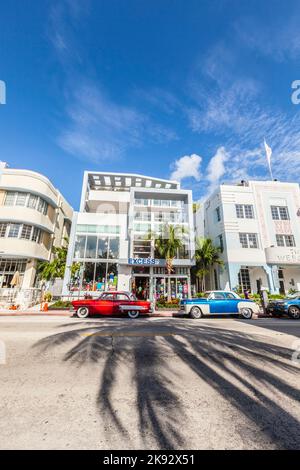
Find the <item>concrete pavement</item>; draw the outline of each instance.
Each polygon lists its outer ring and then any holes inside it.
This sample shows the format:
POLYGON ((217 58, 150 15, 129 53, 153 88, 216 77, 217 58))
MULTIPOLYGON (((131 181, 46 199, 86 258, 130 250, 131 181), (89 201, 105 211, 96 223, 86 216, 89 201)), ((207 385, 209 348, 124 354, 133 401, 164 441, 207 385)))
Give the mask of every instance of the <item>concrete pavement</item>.
POLYGON ((292 355, 299 342, 300 323, 289 319, 261 319, 250 321, 234 319, 203 319, 198 321, 178 318, 105 319, 81 319, 49 316, 43 317, 0 317, 0 339, 6 347, 6 364, 0 366, 1 393, 0 408, 0 448, 5 449, 159 449, 173 448, 178 449, 295 449, 300 447, 299 365, 292 362, 292 355))

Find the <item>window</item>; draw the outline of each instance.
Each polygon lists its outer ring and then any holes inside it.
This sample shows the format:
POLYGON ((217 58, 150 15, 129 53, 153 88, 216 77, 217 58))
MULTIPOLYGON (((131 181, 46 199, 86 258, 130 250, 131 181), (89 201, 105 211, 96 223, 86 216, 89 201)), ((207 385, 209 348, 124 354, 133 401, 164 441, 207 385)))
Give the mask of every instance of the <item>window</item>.
POLYGON ((244 205, 245 217, 249 219, 253 219, 254 217, 253 206, 251 205, 244 205))
POLYGON ((9 226, 8 237, 11 238, 17 238, 19 237, 19 233, 21 225, 22 224, 11 223, 9 226))
POLYGON ((225 298, 224 294, 219 292, 214 292, 216 293, 212 293, 210 297, 212 299, 224 300, 225 298))
POLYGON ((227 299, 236 299, 236 297, 231 293, 225 293, 226 300, 227 299))
POLYGON ((242 244, 242 248, 248 248, 248 241, 247 234, 243 233, 240 233, 239 235, 241 246, 242 244))
POLYGON ((41 230, 39 228, 35 227, 34 226, 31 240, 37 243, 41 242, 40 241, 41 234, 41 230))
POLYGON ((18 192, 17 195, 15 203, 18 206, 25 206, 27 197, 27 193, 23 192, 18 192))
POLYGON ((4 238, 6 235, 7 225, 9 224, 5 223, 0 223, 0 238, 4 238))
POLYGON ((102 259, 107 259, 108 249, 108 239, 107 237, 103 237, 98 239, 98 245, 97 254, 97 258, 102 259))
POLYGON ((217 207, 216 210, 216 216, 217 222, 220 222, 221 220, 221 214, 220 207, 217 207))
POLYGON ((252 219, 254 218, 254 214, 253 205, 245 204, 247 205, 237 204, 236 205, 236 214, 237 218, 243 218, 252 219))
POLYGON ((111 259, 118 259, 119 257, 119 238, 110 238, 109 243, 109 251, 108 258, 111 259))
POLYGON ((135 220, 142 221, 150 221, 151 219, 151 213, 149 212, 142 212, 138 211, 136 212, 135 213, 135 220))
POLYGON ((242 248, 258 248, 258 241, 257 234, 253 233, 240 233, 239 235, 240 241, 242 248))
MULTIPOLYGON (((101 300, 112 301, 116 298, 115 297, 114 294, 105 294, 101 296, 101 300)), ((128 298, 127 299, 128 301, 128 298)))
POLYGON ((239 273, 238 276, 239 284, 241 288, 244 292, 246 290, 250 292, 251 292, 251 286, 249 269, 247 268, 242 268, 239 273))
POLYGON ((37 210, 45 215, 46 215, 48 208, 48 203, 44 200, 41 198, 40 197, 38 202, 37 209, 37 210))
POLYGON ((97 236, 87 236, 86 250, 85 257, 88 258, 96 258, 97 236))
POLYGON ((75 252, 74 257, 77 258, 84 258, 85 256, 85 252, 86 236, 78 236, 76 237, 75 248, 75 252))
POLYGON ((29 197, 28 202, 27 204, 29 208, 31 208, 35 209, 37 204, 38 198, 38 196, 30 194, 29 197))
POLYGON ((14 192, 9 191, 9 192, 6 193, 5 204, 7 206, 13 206, 15 202, 16 194, 18 193, 14 192))
POLYGON ((121 301, 128 301, 129 299, 129 297, 125 294, 117 294, 116 299, 116 300, 121 301))
POLYGON ((282 247, 294 247, 295 245, 295 240, 293 235, 287 235, 277 234, 276 237, 277 246, 282 247))
POLYGON ((294 237, 293 235, 285 235, 285 242, 287 247, 293 247, 295 246, 295 242, 294 237))
POLYGON ((8 206, 26 206, 37 210, 45 215, 47 214, 48 208, 48 203, 42 198, 30 193, 25 192, 7 191, 4 204, 8 206))
POLYGON ((286 246, 285 245, 284 240, 284 235, 276 235, 276 238, 277 246, 282 247, 286 246))
POLYGON ((219 242, 219 246, 222 254, 224 250, 224 247, 223 236, 222 234, 218 236, 219 242))
POLYGON ((31 235, 32 227, 31 225, 23 224, 21 232, 21 236, 20 237, 21 239, 25 239, 30 240, 31 235))
POLYGON ((271 206, 271 211, 272 219, 275 220, 288 220, 290 219, 288 209, 286 206, 271 206))

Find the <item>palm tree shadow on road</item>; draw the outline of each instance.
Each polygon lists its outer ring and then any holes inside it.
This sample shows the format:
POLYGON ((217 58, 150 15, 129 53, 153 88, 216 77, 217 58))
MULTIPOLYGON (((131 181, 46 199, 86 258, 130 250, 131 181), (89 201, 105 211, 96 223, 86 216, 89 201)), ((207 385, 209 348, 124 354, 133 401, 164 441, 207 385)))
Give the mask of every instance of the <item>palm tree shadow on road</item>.
POLYGON ((40 351, 45 351, 70 342, 70 347, 63 357, 64 361, 80 366, 90 363, 101 363, 101 373, 100 384, 96 402, 106 433, 117 433, 129 443, 133 432, 122 417, 122 412, 115 401, 113 392, 120 367, 129 367, 133 377, 133 383, 136 399, 131 403, 138 415, 138 433, 145 447, 149 447, 149 443, 155 441, 160 449, 188 448, 190 444, 182 426, 186 419, 184 399, 178 393, 178 383, 182 378, 176 366, 180 362, 183 366, 186 374, 189 369, 199 380, 199 394, 203 381, 234 407, 242 415, 252 422, 260 433, 264 435, 273 447, 287 449, 300 448, 300 424, 296 417, 283 406, 285 396, 296 405, 300 397, 299 391, 289 381, 299 375, 299 368, 291 362, 291 350, 286 348, 258 340, 253 335, 208 326, 197 323, 196 326, 183 320, 172 324, 165 322, 151 323, 140 321, 125 323, 120 320, 113 323, 81 323, 75 328, 46 337, 34 345, 40 351), (284 379, 287 374, 289 380, 284 379))

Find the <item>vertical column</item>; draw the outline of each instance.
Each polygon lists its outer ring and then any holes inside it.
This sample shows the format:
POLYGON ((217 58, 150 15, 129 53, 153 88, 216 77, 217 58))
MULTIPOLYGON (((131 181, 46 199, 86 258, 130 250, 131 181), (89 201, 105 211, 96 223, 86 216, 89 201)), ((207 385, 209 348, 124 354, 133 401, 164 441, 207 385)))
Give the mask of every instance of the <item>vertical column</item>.
POLYGON ((22 285, 22 289, 27 289, 33 287, 36 273, 36 264, 35 260, 31 260, 27 263, 26 268, 25 272, 22 285))
POLYGON ((278 268, 275 264, 274 266, 264 265, 263 268, 266 272, 269 286, 269 290, 271 294, 275 294, 279 293, 279 287, 278 272, 278 268))
POLYGON ((78 213, 74 211, 72 222, 72 226, 71 230, 67 256, 66 265, 63 283, 62 295, 65 296, 69 295, 69 286, 71 279, 71 268, 73 263, 73 259, 75 246, 76 232, 78 213))
POLYGON ((240 264, 232 263, 228 263, 228 269, 229 281, 230 289, 234 289, 238 287, 239 286, 239 282, 238 275, 241 268, 241 266, 240 264))

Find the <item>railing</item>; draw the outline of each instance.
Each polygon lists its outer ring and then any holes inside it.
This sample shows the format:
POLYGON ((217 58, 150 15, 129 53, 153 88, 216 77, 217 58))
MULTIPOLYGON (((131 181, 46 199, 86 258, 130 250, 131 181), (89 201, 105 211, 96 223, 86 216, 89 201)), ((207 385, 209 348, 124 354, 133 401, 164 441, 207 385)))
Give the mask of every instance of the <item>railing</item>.
POLYGON ((24 289, 14 288, 0 288, 0 308, 9 308, 13 306, 21 308, 27 308, 32 306, 40 302, 41 302, 42 293, 41 289, 35 288, 24 289))

